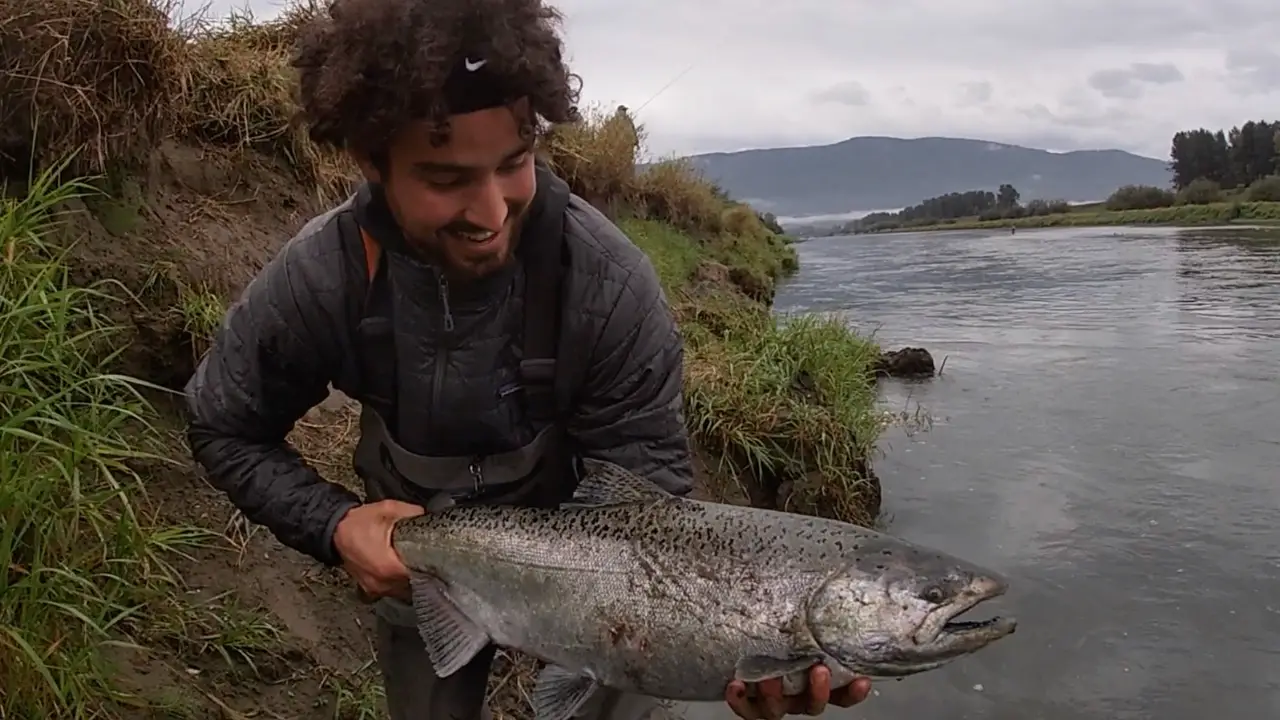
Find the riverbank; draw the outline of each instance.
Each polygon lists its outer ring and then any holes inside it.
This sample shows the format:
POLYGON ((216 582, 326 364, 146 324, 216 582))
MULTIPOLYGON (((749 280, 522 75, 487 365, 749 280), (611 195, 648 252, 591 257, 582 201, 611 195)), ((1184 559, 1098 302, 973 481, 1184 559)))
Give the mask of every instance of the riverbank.
MULTIPOLYGON (((318 150, 294 124, 287 50, 301 14, 289 11, 276 23, 234 25, 180 36, 149 0, 122 0, 109 12, 98 4, 54 0, 0 28, 7 72, 41 81, 11 84, 0 102, 14 113, 0 144, 17 161, 0 168, 7 185, 0 228, 0 481, 0 657, 0 717, 256 717, 380 718, 380 687, 370 666, 369 618, 341 572, 322 569, 248 524, 204 480, 185 452, 174 398, 208 345, 228 303, 301 225, 347 192, 355 173, 341 157, 318 150), (48 170, 32 183, 25 173, 28 165, 48 170), (100 57, 77 57, 70 48, 93 48, 100 57)), ((598 117, 550 136, 545 157, 578 192, 615 219, 654 260, 688 342, 686 414, 698 453, 698 491, 702 496, 830 515, 866 524, 878 514, 879 486, 867 462, 882 426, 874 385, 880 349, 836 320, 778 319, 769 309, 778 281, 797 268, 794 249, 750 207, 731 202, 678 161, 635 170, 636 136, 620 118, 598 117)), ((327 478, 356 486, 349 459, 356 428, 353 404, 336 395, 297 424, 289 439, 327 478)), ((512 718, 527 714, 528 663, 506 664, 493 673, 495 703, 512 718)))
POLYGON ((1187 205, 1137 210, 1111 211, 1099 209, 1099 204, 1078 207, 1070 212, 1007 219, 981 220, 974 218, 962 218, 872 231, 863 234, 916 232, 978 229, 1076 227, 1139 225, 1190 226, 1245 224, 1280 225, 1280 202, 1222 202, 1200 205, 1187 205))

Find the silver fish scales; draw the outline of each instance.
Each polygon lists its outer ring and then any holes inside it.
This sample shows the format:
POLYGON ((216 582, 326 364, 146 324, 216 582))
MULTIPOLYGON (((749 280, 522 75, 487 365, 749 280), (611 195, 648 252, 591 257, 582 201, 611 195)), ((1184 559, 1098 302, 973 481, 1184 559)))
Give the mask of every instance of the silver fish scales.
POLYGON ((897 677, 930 670, 1015 632, 1012 617, 962 623, 954 619, 980 602, 1003 594, 1008 584, 999 574, 955 557, 837 520, 679 498, 611 463, 589 459, 574 501, 555 510, 498 506, 459 506, 397 523, 392 543, 410 571, 419 630, 439 677, 456 672, 489 643, 516 649, 548 662, 532 694, 536 720, 567 720, 601 686, 672 700, 717 701, 732 678, 752 682, 781 676, 788 694, 803 690, 809 668, 820 662, 831 668, 834 688, 858 675, 897 677))

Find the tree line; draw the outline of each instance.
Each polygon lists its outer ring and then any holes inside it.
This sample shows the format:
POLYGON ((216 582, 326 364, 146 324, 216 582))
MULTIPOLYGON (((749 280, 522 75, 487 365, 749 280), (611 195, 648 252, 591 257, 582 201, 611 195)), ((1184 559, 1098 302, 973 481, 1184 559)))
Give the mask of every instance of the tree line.
POLYGON ((875 212, 850 222, 838 230, 838 234, 851 234, 936 225, 963 219, 993 220, 1055 214, 1070 211, 1070 205, 1064 200, 1035 199, 1021 205, 1021 194, 1013 185, 1005 183, 994 192, 987 190, 976 190, 949 193, 931 198, 897 212, 875 212))
MULTIPOLYGON (((1172 174, 1172 187, 1129 185, 1120 187, 1102 202, 1088 207, 1116 211, 1153 209, 1183 205, 1203 205, 1224 202, 1280 202, 1280 121, 1247 121, 1229 130, 1198 129, 1179 131, 1172 138, 1169 167, 1172 174)), ((997 191, 977 190, 950 193, 930 198, 898 212, 871 213, 836 230, 839 235, 949 224, 961 219, 994 220, 1072 212, 1072 206, 1065 201, 1036 199, 1021 205, 1019 192, 1011 184, 1003 184, 997 191)))
POLYGON ((1280 121, 1247 121, 1229 130, 1200 128, 1175 132, 1171 142, 1169 169, 1172 173, 1171 188, 1135 185, 1119 188, 1103 203, 1107 210, 1150 209, 1180 205, 1203 205, 1224 202, 1280 202, 1280 121))
POLYGON ((1173 176, 1174 191, 1184 190, 1198 180, 1209 181, 1224 189, 1245 188, 1280 172, 1280 122, 1256 121, 1251 120, 1227 131, 1202 128, 1180 131, 1172 137, 1169 166, 1173 176))

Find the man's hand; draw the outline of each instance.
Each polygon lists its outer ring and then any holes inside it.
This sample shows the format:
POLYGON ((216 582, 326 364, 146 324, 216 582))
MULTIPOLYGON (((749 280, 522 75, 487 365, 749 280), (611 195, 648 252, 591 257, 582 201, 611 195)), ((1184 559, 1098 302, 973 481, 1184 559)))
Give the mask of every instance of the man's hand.
POLYGON ((391 544, 392 529, 397 521, 421 515, 426 511, 421 507, 395 500, 383 500, 353 508, 339 521, 334 534, 334 545, 342 561, 344 569, 355 579, 363 593, 370 601, 389 596, 407 600, 409 596, 409 577, 407 569, 391 544))
POLYGON ((856 678, 846 686, 833 691, 830 686, 830 670, 819 664, 810 670, 806 695, 783 696, 781 678, 764 681, 757 684, 755 697, 749 697, 746 684, 736 680, 730 683, 726 690, 726 702, 738 717, 744 720, 780 720, 786 715, 802 715, 817 716, 822 714, 828 704, 846 708, 865 700, 871 689, 871 680, 863 677, 856 678))

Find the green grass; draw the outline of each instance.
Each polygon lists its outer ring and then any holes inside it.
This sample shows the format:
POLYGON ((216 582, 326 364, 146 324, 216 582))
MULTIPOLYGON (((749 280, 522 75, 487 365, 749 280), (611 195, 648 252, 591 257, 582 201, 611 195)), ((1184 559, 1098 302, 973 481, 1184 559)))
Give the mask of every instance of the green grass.
POLYGON ((749 496, 767 486, 793 482, 786 509, 837 517, 866 525, 873 523, 878 489, 871 486, 866 463, 883 426, 872 369, 881 351, 876 343, 853 332, 841 318, 810 316, 784 318, 776 316, 767 304, 750 298, 730 285, 711 292, 701 287, 691 296, 687 284, 702 262, 713 261, 725 265, 733 282, 744 276, 767 277, 771 284, 795 267, 794 249, 774 236, 721 234, 706 241, 697 240, 670 225, 655 221, 623 220, 621 227, 651 258, 669 294, 675 299, 687 347, 685 398, 686 417, 694 443, 714 455, 720 479, 752 486, 744 488, 749 496))
POLYGON ((1227 224, 1280 224, 1280 202, 1244 202, 1232 201, 1198 205, 1181 205, 1170 207, 1139 210, 1111 211, 1100 209, 1100 204, 1076 207, 1072 212, 1039 216, 983 221, 972 218, 962 218, 954 221, 885 230, 879 232, 917 232, 939 230, 978 229, 1015 227, 1030 228, 1144 225, 1187 226, 1227 224))
POLYGON ((169 444, 145 395, 146 383, 109 371, 128 334, 108 320, 107 311, 125 300, 125 291, 113 282, 78 288, 69 281, 67 250, 52 239, 64 219, 57 210, 69 200, 93 196, 92 184, 53 182, 62 167, 54 167, 31 183, 24 198, 6 200, 0 211, 0 659, 0 718, 66 718, 135 717, 138 708, 164 699, 133 696, 119 681, 120 671, 112 662, 121 649, 174 648, 188 658, 212 654, 235 666, 251 665, 255 653, 269 648, 279 637, 259 610, 242 609, 221 598, 195 606, 186 599, 181 577, 170 563, 186 550, 205 545, 214 536, 204 529, 160 523, 147 511, 139 467, 165 467, 169 444))
POLYGON ((678 291, 690 281, 701 264, 710 261, 723 265, 731 274, 733 282, 748 294, 762 300, 770 299, 778 282, 798 269, 797 254, 787 239, 770 232, 757 222, 743 223, 741 229, 727 230, 699 239, 671 224, 660 220, 623 217, 618 224, 634 243, 649 255, 665 288, 670 292, 678 291))
POLYGON ((654 220, 642 220, 634 218, 624 218, 619 221, 619 228, 641 249, 649 256, 665 289, 669 292, 680 289, 692 278, 695 271, 706 255, 704 248, 685 234, 668 224, 654 220))
POLYGON ((376 666, 370 661, 353 673, 332 673, 324 677, 321 685, 331 698, 331 717, 335 720, 384 720, 385 693, 381 676, 376 666))
POLYGON ((97 289, 71 287, 65 266, 44 241, 57 204, 89 191, 88 185, 54 185, 48 174, 34 182, 25 198, 7 203, 0 218, 0 247, 5 248, 0 274, 0 489, 0 657, 0 715, 7 717, 87 717, 99 712, 113 691, 100 648, 173 578, 163 558, 168 547, 183 539, 181 532, 167 533, 146 528, 130 497, 139 482, 127 462, 140 456, 125 435, 137 425, 145 426, 146 404, 131 381, 104 371, 112 328, 94 309, 110 297, 97 289))
POLYGON ((784 509, 833 517, 869 526, 875 521, 878 488, 872 487, 867 462, 882 428, 875 382, 871 370, 880 352, 874 341, 856 335, 841 318, 821 316, 776 317, 770 313, 739 313, 728 331, 716 333, 704 327, 690 327, 686 387, 686 415, 692 436, 701 448, 713 451, 730 474, 775 484, 794 483, 784 509))

